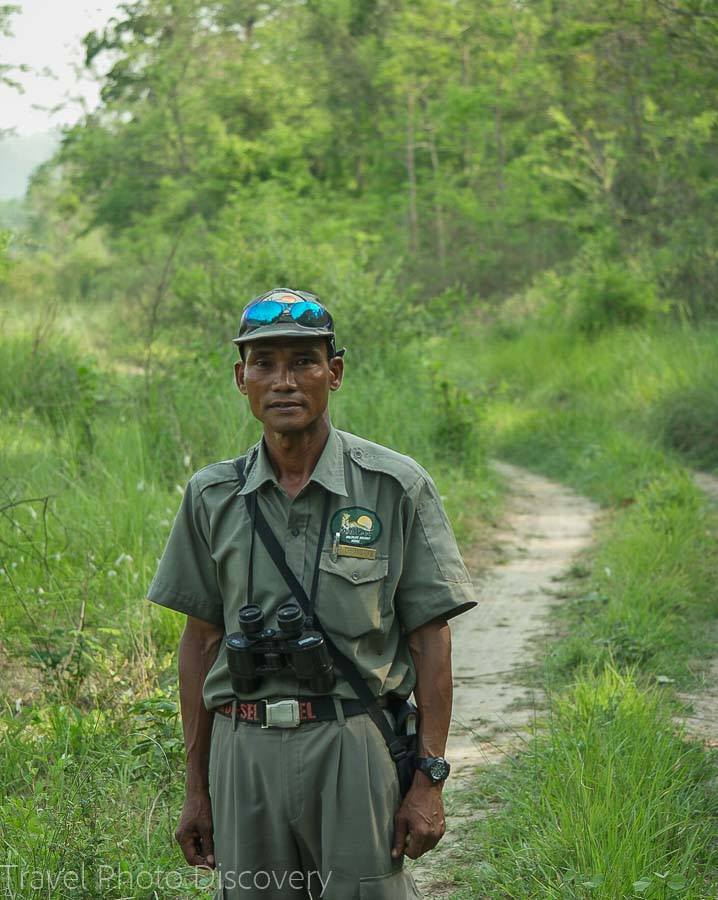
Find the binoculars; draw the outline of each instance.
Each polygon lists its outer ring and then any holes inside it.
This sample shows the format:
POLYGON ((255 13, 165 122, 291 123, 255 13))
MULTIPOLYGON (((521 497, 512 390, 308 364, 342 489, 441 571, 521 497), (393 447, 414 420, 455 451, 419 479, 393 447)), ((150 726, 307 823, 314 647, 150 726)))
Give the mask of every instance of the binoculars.
POLYGON ((328 693, 334 687, 336 679, 331 657, 321 634, 307 627, 308 623, 301 608, 292 601, 281 605, 277 612, 278 630, 264 627, 264 614, 260 607, 254 604, 247 604, 239 610, 240 631, 225 636, 228 666, 233 690, 238 697, 256 691, 263 675, 289 669, 315 693, 328 693))

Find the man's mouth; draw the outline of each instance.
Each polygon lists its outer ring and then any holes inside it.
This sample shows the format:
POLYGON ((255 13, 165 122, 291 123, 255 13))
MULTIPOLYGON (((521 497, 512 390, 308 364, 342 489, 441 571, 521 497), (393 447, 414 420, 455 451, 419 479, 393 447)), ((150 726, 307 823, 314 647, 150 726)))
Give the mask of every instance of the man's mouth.
POLYGON ((274 401, 269 404, 269 409, 288 409, 299 408, 303 405, 297 401, 284 400, 286 401, 274 401))

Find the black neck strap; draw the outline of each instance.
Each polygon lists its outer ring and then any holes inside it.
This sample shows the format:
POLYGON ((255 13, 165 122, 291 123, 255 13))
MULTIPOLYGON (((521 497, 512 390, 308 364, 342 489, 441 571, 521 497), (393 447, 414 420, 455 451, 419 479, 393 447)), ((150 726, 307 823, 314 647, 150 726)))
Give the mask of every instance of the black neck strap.
MULTIPOLYGON (((268 524, 258 509, 257 491, 245 495, 245 503, 247 507, 251 523, 250 546, 248 566, 246 600, 248 604, 253 603, 254 563, 255 534, 259 530, 266 533, 265 529, 269 529, 268 524)), ((330 510, 330 494, 326 490, 324 501, 311 588, 307 607, 302 609, 306 616, 313 621, 316 596, 318 588, 321 555, 325 542, 330 510)), ((245 459, 235 460, 235 466, 242 487, 245 483, 244 468, 245 459)), ((295 594, 295 599, 299 600, 295 591, 291 591, 295 594)), ((263 542, 266 547, 266 541, 263 537, 263 542)), ((308 627, 313 627, 311 621, 308 627)), ((270 529, 269 533, 274 537, 270 529)))
POLYGON ((253 604, 253 562, 254 556, 255 530, 257 503, 257 497, 256 492, 252 492, 249 504, 249 510, 251 525, 249 559, 248 566, 246 600, 247 604, 253 604))
MULTIPOLYGON (((354 663, 339 650, 325 630, 313 610, 318 584, 319 562, 326 534, 329 508, 329 491, 326 495, 312 589, 311 600, 287 563, 283 550, 256 501, 256 492, 245 496, 245 502, 255 529, 276 567, 307 617, 312 618, 314 628, 321 633, 335 665, 340 670, 382 735, 395 762, 404 757, 408 751, 396 736, 372 692, 354 663)), ((245 482, 245 457, 234 460, 239 482, 242 487, 245 482)))

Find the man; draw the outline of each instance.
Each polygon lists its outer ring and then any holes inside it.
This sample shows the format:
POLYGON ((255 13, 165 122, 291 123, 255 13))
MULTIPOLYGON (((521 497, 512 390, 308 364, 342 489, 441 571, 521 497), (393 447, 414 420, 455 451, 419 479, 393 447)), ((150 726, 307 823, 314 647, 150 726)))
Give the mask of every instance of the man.
POLYGON ((449 618, 475 606, 470 582, 434 484, 426 472, 410 458, 332 427, 328 409, 329 393, 340 388, 344 371, 343 350, 336 350, 332 317, 313 295, 281 288, 253 300, 241 315, 235 379, 264 433, 239 466, 232 460, 207 466, 191 478, 148 597, 189 616, 179 646, 180 697, 187 759, 186 796, 176 836, 188 864, 219 869, 219 897, 324 897, 333 900, 398 900, 420 896, 402 858, 416 858, 437 845, 445 830, 441 791, 450 766, 443 759, 450 720, 452 693, 449 618), (413 690, 420 713, 419 761, 410 790, 401 803, 396 769, 383 736, 338 668, 334 687, 317 692, 289 666, 264 672, 234 691, 224 636, 239 631, 238 610, 250 603, 261 607, 265 626, 276 627, 278 608, 293 599, 287 581, 256 532, 260 512, 280 542, 288 566, 308 596, 321 626, 340 652, 350 659, 383 708, 391 697, 407 697, 413 690))

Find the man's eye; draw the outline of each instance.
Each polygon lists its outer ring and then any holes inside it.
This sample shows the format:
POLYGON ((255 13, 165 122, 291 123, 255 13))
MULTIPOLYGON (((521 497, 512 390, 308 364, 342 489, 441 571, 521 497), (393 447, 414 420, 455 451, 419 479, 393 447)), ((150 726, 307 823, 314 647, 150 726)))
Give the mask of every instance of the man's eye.
POLYGON ((311 358, 305 357, 307 358, 301 358, 297 361, 299 365, 304 365, 304 366, 313 364, 314 360, 311 358))

